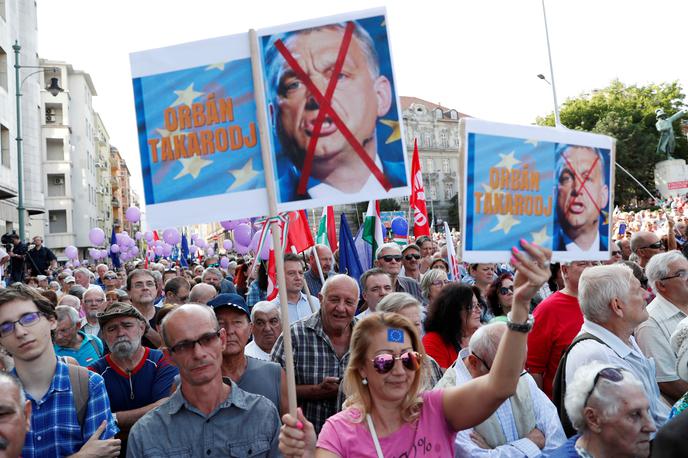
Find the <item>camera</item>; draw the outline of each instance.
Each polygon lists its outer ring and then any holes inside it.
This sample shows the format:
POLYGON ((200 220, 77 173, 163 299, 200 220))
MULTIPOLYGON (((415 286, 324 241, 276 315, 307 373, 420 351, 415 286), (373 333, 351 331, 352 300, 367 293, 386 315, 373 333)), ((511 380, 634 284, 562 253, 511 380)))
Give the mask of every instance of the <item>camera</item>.
POLYGON ((13 246, 12 239, 17 235, 15 230, 10 233, 8 232, 0 237, 0 243, 5 247, 6 251, 10 252, 11 251, 13 246))

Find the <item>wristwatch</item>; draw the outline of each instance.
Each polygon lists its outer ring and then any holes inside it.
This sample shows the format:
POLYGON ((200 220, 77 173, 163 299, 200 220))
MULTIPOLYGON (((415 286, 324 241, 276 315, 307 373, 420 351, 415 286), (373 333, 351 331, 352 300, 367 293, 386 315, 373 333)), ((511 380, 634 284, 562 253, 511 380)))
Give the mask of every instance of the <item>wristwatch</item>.
POLYGON ((532 314, 529 314, 527 320, 523 323, 514 323, 511 319, 511 311, 507 315, 507 327, 511 330, 518 332, 527 333, 532 329, 534 322, 534 318, 532 314))

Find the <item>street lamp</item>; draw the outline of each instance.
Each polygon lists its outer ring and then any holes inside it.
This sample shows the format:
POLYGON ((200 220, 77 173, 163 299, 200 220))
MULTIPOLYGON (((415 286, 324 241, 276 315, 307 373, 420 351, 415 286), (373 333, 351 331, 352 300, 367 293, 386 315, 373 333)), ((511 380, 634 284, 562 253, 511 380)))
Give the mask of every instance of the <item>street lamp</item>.
MULTIPOLYGON (((22 242, 25 240, 25 225, 24 216, 25 210, 24 206, 23 185, 23 162, 21 124, 21 89, 25 81, 31 76, 41 72, 44 69, 51 69, 55 72, 60 70, 56 67, 32 66, 21 66, 19 59, 21 47, 16 39, 13 48, 15 55, 15 73, 16 95, 16 112, 17 134, 16 138, 17 148, 17 164, 18 170, 17 174, 18 178, 17 189, 18 204, 17 208, 18 212, 19 235, 22 242), (29 68, 40 69, 26 75, 20 82, 20 68, 29 68)), ((51 83, 46 89, 55 97, 64 90, 58 86, 58 78, 51 78, 51 83)))

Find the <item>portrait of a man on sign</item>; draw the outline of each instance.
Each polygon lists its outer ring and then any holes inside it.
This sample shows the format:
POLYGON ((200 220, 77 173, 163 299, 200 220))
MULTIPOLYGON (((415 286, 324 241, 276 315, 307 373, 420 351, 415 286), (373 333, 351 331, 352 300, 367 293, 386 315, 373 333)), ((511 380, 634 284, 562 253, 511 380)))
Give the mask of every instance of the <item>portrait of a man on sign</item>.
POLYGON ((278 184, 278 201, 282 203, 315 199, 320 201, 358 196, 368 200, 397 188, 407 186, 405 159, 399 123, 384 16, 368 18, 307 28, 263 37, 264 68, 278 184))
POLYGON ((556 190, 556 203, 555 238, 554 249, 558 251, 566 251, 595 252, 608 250, 608 239, 606 231, 601 230, 607 223, 609 196, 609 179, 606 175, 608 156, 603 149, 593 147, 572 145, 562 145, 557 149, 556 176, 555 182, 556 190))

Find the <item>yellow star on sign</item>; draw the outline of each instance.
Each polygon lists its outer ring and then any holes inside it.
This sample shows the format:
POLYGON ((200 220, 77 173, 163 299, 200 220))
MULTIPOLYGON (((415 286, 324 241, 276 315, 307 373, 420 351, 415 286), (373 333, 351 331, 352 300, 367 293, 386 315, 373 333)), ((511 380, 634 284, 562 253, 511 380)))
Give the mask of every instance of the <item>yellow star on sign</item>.
POLYGON ((170 132, 168 130, 160 128, 157 128, 155 129, 160 136, 161 137, 168 137, 170 136, 170 132))
POLYGON ((227 172, 234 177, 234 181, 232 183, 225 192, 233 191, 240 187, 244 185, 254 178, 260 174, 252 169, 252 164, 253 158, 250 158, 244 166, 240 169, 234 169, 227 172))
POLYGON ((506 168, 511 169, 518 164, 522 162, 514 157, 515 151, 510 152, 512 153, 506 154, 499 154, 501 161, 495 167, 502 167, 506 168))
POLYGON ((547 227, 545 226, 544 225, 540 231, 530 232, 530 233, 533 238, 533 243, 534 243, 541 246, 545 246, 547 242, 551 237, 547 235, 547 227))
POLYGON ((213 69, 217 69, 221 71, 223 71, 225 66, 225 63, 216 63, 206 67, 205 70, 208 71, 213 69))
POLYGON ((180 158, 179 160, 182 164, 183 168, 178 175, 174 177, 174 181, 187 175, 191 175, 195 179, 198 177, 202 169, 212 163, 212 160, 207 160, 202 158, 198 156, 195 156, 191 158, 180 158))
POLYGON ((514 225, 520 224, 520 221, 515 219, 512 215, 508 214, 506 215, 496 215, 498 221, 497 225, 490 230, 490 232, 495 232, 501 230, 506 234, 508 234, 514 225))
POLYGON ((384 119, 380 119, 380 123, 389 127, 393 130, 390 135, 385 142, 385 145, 395 141, 400 140, 401 136, 400 127, 400 122, 396 121, 384 119))
POLYGON ((186 105, 191 106, 191 105, 195 99, 203 95, 205 93, 194 91, 193 87, 194 83, 191 83, 186 89, 182 90, 178 90, 172 91, 178 96, 177 100, 170 106, 173 107, 179 105, 186 105))

